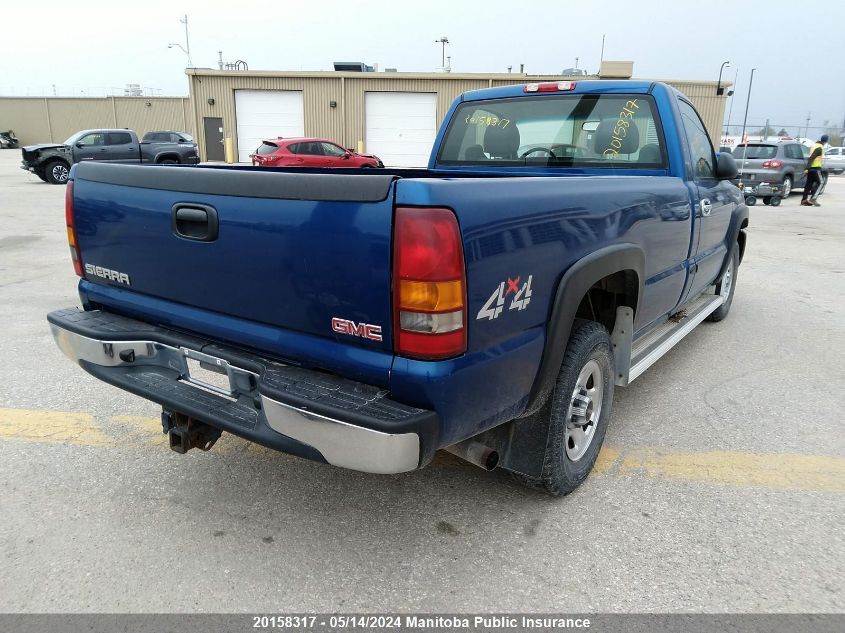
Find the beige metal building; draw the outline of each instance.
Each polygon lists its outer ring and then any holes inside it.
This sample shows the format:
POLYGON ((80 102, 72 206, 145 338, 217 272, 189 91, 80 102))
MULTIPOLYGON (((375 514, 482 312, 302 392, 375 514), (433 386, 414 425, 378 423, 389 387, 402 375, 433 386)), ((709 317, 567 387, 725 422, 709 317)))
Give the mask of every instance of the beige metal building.
MULTIPOLYGON (((141 134, 154 130, 182 130, 196 137, 203 160, 224 160, 224 138, 233 139, 236 160, 245 161, 265 137, 315 136, 331 139, 351 148, 362 148, 381 157, 387 165, 415 166, 425 165, 437 130, 455 96, 470 90, 536 81, 558 80, 563 77, 516 74, 448 73, 222 71, 206 69, 187 69, 190 97, 20 98, 0 98, 0 130, 13 129, 23 144, 60 142, 78 130, 101 127, 127 127, 141 134)), ((688 96, 700 112, 714 142, 718 142, 727 97, 716 95, 716 82, 667 81, 688 96)), ((632 62, 604 62, 600 75, 578 79, 630 78, 632 62)))
MULTIPOLYGON (((304 72, 226 71, 203 69, 188 69, 190 96, 197 139, 203 160, 223 160, 224 138, 233 138, 237 160, 245 162, 263 138, 309 136, 332 139, 346 147, 364 149, 381 157, 386 164, 409 166, 424 165, 439 125, 454 98, 465 91, 528 82, 558 80, 561 76, 532 76, 513 73, 489 74, 366 72, 304 72)), ((689 97, 701 114, 714 142, 718 141, 724 114, 726 96, 716 96, 716 82, 667 81, 689 97)), ((619 78, 630 77, 631 62, 605 63, 600 77, 583 77, 578 79, 619 78)))
POLYGON ((149 131, 160 130, 175 130, 194 134, 194 115, 187 97, 114 97, 92 98, 24 97, 2 97, 0 101, 0 130, 12 129, 23 145, 39 143, 61 142, 79 130, 95 128, 129 128, 141 135, 149 131))

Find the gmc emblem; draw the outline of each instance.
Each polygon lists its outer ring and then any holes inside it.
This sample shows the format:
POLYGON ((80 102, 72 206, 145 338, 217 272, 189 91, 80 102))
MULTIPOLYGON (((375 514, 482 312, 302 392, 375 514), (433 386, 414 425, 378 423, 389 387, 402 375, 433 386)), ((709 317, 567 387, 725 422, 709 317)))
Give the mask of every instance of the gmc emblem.
POLYGON ((381 342, 382 340, 382 326, 363 323, 359 324, 349 320, 335 317, 331 319, 332 326, 332 330, 337 333, 361 337, 371 340, 381 342))

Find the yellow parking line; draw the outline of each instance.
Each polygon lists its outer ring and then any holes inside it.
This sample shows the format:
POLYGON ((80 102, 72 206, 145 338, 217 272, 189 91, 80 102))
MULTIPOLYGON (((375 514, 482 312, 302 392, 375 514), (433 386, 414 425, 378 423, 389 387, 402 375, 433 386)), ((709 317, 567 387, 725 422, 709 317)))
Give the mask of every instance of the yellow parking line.
POLYGON ((593 473, 598 474, 604 474, 611 470, 618 461, 621 455, 621 454, 618 450, 605 446, 603 446, 594 464, 593 473))
POLYGON ((748 453, 721 451, 694 453, 663 453, 651 450, 632 450, 624 455, 619 472, 625 475, 640 473, 657 478, 750 487, 758 486, 776 489, 845 492, 845 458, 826 456, 778 453, 748 453))
POLYGON ((117 415, 110 418, 113 421, 125 427, 131 432, 138 434, 142 434, 145 439, 145 443, 156 445, 168 445, 167 437, 162 431, 161 417, 140 416, 132 415, 117 415))
POLYGON ((107 446, 115 443, 112 439, 104 434, 95 423, 93 416, 84 413, 0 408, 0 437, 13 438, 28 441, 56 443, 66 443, 89 446, 107 446))
MULTIPOLYGON (((598 457, 593 470, 595 475, 629 476, 644 476, 659 479, 741 487, 761 487, 783 490, 807 490, 845 493, 845 458, 841 457, 787 453, 758 453, 719 451, 691 453, 665 452, 649 449, 619 450, 605 445, 598 457)), ((93 416, 84 413, 0 408, 0 439, 8 438, 26 441, 94 446, 113 446, 126 441, 126 436, 139 445, 158 446, 167 444, 166 436, 161 433, 161 422, 159 417, 121 415, 111 417, 105 431, 96 422, 93 416)), ((212 451, 221 454, 246 453, 279 456, 278 452, 226 435, 212 451)), ((436 463, 448 467, 454 463, 464 464, 451 456, 445 456, 436 463)))

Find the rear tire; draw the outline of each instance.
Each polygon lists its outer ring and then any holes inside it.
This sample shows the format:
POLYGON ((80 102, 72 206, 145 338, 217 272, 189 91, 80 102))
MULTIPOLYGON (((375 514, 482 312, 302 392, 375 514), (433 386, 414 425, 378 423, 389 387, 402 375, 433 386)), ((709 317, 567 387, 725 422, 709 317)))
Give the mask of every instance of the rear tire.
POLYGON ((725 297, 725 302, 711 314, 706 317, 706 320, 713 322, 718 322, 726 318, 730 310, 735 291, 739 261, 739 253, 738 244, 734 244, 729 256, 730 258, 728 267, 722 277, 716 285, 716 294, 721 295, 725 297))
POLYGON ((58 184, 63 185, 67 183, 70 169, 67 163, 61 160, 51 160, 45 167, 46 182, 53 184, 58 184))
POLYGON ((785 176, 783 180, 782 186, 783 190, 783 197, 788 198, 792 191, 793 187, 793 180, 791 176, 785 176))
POLYGON ((178 164, 179 164, 179 161, 171 158, 167 158, 159 161, 157 164, 161 165, 178 164))
POLYGON ((542 474, 538 478, 515 473, 514 478, 524 485, 537 489, 541 489, 554 496, 566 495, 579 486, 586 478, 592 469, 604 439, 612 407, 614 384, 614 364, 611 344, 607 330, 598 322, 575 319, 571 334, 553 392, 539 414, 549 416, 549 437, 543 459, 542 474))
POLYGON ((757 200, 756 196, 752 195, 749 195, 745 197, 745 202, 747 206, 752 206, 756 205, 757 200))

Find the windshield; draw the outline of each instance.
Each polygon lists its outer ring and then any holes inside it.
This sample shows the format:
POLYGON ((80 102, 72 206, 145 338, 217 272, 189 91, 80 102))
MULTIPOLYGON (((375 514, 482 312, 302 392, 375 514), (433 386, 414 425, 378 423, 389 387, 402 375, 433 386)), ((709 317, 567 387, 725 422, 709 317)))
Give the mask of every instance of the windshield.
POLYGON ((563 167, 661 167, 665 164, 662 137, 653 113, 651 97, 644 95, 540 95, 462 103, 455 111, 442 144, 438 162, 447 165, 534 166, 563 167))
POLYGON ((72 145, 80 139, 80 138, 90 131, 87 130, 83 130, 72 135, 64 141, 63 145, 72 145))
POLYGON ((747 145, 738 145, 733 151, 733 155, 740 159, 769 159, 774 158, 777 154, 777 145, 751 144, 747 145))

